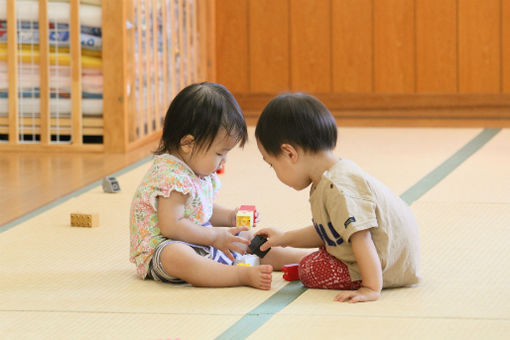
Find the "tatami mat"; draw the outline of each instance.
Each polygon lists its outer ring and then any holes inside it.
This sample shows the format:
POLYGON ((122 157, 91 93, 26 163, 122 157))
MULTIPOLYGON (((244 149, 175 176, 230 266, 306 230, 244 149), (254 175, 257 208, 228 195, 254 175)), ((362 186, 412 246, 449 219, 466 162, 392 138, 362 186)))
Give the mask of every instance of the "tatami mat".
MULTIPOLYGON (((347 334, 358 335, 362 338, 395 339, 394 332, 408 338, 431 339, 493 339, 503 334, 510 334, 510 294, 506 293, 510 285, 510 253, 507 248, 507 241, 510 237, 510 205, 417 202, 412 208, 421 224, 420 235, 422 250, 422 270, 423 280, 419 286, 411 288, 385 290, 378 301, 361 305, 331 303, 337 292, 325 290, 308 290, 281 312, 259 329, 250 339, 261 339, 263 334, 272 334, 282 327, 291 330, 287 339, 293 338, 292 334, 297 335, 292 324, 303 317, 313 316, 312 320, 324 318, 330 322, 321 321, 321 335, 341 334, 344 339, 344 329, 349 329, 347 334), (446 320, 455 322, 460 328, 448 327, 446 320), (488 325, 497 326, 492 333, 488 325), (473 327, 473 323, 482 327, 473 327), (502 333, 500 327, 507 331, 502 333)), ((307 325, 316 326, 313 321, 309 321, 307 325)))
MULTIPOLYGON (((117 194, 105 194, 99 186, 70 199, 0 234, 0 339, 210 339, 218 336, 286 285, 280 273, 274 273, 272 291, 261 291, 245 287, 213 289, 171 285, 138 280, 133 265, 128 262, 128 214, 132 193, 150 164, 146 164, 117 176, 123 190, 117 194), (86 229, 69 227, 69 214, 75 211, 100 213, 100 228, 86 229)), ((409 338, 434 339, 505 338, 510 332, 510 294, 505 293, 510 284, 510 253, 505 250, 505 240, 510 238, 510 208, 503 189, 495 196, 499 204, 474 198, 442 200, 452 187, 457 187, 457 172, 465 171, 469 180, 478 181, 476 173, 492 173, 487 161, 496 162, 507 154, 501 153, 509 144, 509 130, 504 130, 424 197, 411 205, 421 225, 423 283, 413 288, 385 290, 377 302, 353 305, 332 302, 335 291, 307 290, 251 334, 249 339, 370 339, 409 338)), ((340 130, 339 155, 353 159, 400 194, 416 183, 478 134, 481 129, 392 129, 349 128, 340 130)), ((280 184, 269 167, 262 161, 253 139, 243 150, 234 150, 229 157, 218 202, 225 205, 256 204, 262 215, 262 226, 275 226, 287 229, 308 225, 311 219, 306 192, 297 192, 280 184)), ((498 170, 483 180, 491 186, 495 180, 506 184, 504 174, 498 170)), ((466 197, 472 195, 473 186, 461 185, 458 190, 466 190, 466 197)), ((508 169, 509 161, 505 158, 501 168, 508 169)))
POLYGON ((503 203, 510 203, 510 129, 505 129, 499 133, 479 152, 474 155, 463 164, 455 171, 455 175, 445 178, 440 185, 435 187, 422 198, 427 201, 472 202, 503 203))

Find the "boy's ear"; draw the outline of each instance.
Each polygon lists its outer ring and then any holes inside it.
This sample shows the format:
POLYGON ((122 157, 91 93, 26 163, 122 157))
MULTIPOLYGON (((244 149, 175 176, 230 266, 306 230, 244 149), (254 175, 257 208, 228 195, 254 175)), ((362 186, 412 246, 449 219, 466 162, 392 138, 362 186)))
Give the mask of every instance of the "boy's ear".
POLYGON ((193 151, 194 143, 194 138, 193 136, 188 134, 181 138, 180 142, 180 146, 182 151, 189 154, 193 151))
POLYGON ((297 151, 292 145, 288 144, 282 144, 280 148, 281 148, 283 155, 289 159, 292 163, 295 163, 298 159, 298 157, 299 155, 297 151))

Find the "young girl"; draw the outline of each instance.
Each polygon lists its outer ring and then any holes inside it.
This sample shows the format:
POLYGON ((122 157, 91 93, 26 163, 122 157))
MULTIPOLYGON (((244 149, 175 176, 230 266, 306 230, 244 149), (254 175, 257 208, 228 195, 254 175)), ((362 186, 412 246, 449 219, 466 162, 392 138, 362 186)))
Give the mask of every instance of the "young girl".
POLYGON ((238 144, 242 147, 247 140, 246 123, 237 102, 226 88, 218 84, 204 82, 186 87, 174 98, 166 114, 162 136, 153 164, 143 179, 136 192, 131 207, 130 221, 131 243, 130 261, 136 264, 138 274, 142 278, 174 283, 188 282, 196 286, 218 287, 247 285, 262 289, 270 289, 273 267, 278 270, 285 264, 299 261, 303 256, 303 252, 289 251, 281 248, 270 252, 257 267, 231 266, 237 255, 242 252, 238 243, 248 245, 249 241, 236 235, 246 227, 235 227, 236 209, 228 209, 213 203, 221 184, 215 172, 226 162, 228 152, 238 144))
POLYGON ((257 123, 256 132, 257 143, 264 160, 272 166, 281 182, 299 191, 311 185, 310 201, 314 225, 285 233, 272 228, 262 229, 256 233, 268 236, 268 241, 261 246, 261 250, 276 246, 289 246, 303 248, 321 247, 318 251, 303 258, 298 267, 299 276, 304 285, 311 288, 343 289, 334 299, 338 301, 369 301, 378 299, 382 288, 410 285, 418 282, 419 248, 417 224, 408 206, 386 186, 365 172, 352 161, 336 157, 333 152, 337 142, 337 127, 335 119, 323 104, 313 97, 303 94, 285 94, 275 98, 266 106, 257 123))

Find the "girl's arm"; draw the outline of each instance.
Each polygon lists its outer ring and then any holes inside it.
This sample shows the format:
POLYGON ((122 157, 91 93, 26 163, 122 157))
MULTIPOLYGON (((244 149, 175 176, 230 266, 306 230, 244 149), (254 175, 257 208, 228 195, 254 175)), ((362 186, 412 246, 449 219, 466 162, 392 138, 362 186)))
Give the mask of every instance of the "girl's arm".
POLYGON ((213 213, 211 217, 210 221, 213 226, 217 226, 234 227, 235 225, 235 221, 236 209, 229 209, 219 205, 215 203, 213 206, 213 213))
POLYGON ((185 203, 187 199, 187 196, 173 190, 168 198, 162 197, 158 197, 158 226, 163 236, 170 239, 178 240, 196 244, 207 245, 211 245, 218 249, 222 250, 225 254, 233 260, 234 259, 229 250, 233 250, 242 253, 244 253, 239 246, 233 243, 237 242, 248 245, 250 243, 245 239, 234 235, 243 230, 247 230, 247 227, 229 228, 210 228, 201 226, 194 223, 188 219, 184 218, 185 203))
POLYGON ((363 301, 373 301, 379 298, 382 287, 382 271, 380 259, 374 244, 369 230, 363 230, 352 234, 350 240, 355 257, 360 270, 360 272, 362 279, 362 286, 356 291, 341 291, 335 298, 336 301, 360 302, 363 301))
POLYGON ((317 233, 313 225, 303 228, 286 232, 283 232, 273 228, 263 228, 255 234, 260 235, 264 235, 267 237, 267 241, 260 248, 261 252, 273 246, 280 246, 284 247, 288 246, 298 248, 315 248, 323 245, 323 241, 317 233))

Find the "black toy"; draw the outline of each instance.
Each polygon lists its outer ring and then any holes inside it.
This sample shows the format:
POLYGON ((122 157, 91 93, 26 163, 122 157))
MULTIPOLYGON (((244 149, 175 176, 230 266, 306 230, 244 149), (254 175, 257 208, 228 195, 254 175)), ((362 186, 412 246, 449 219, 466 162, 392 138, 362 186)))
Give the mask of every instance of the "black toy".
POLYGON ((267 249, 268 250, 262 251, 260 250, 260 246, 266 242, 267 238, 266 237, 261 235, 256 235, 252 240, 249 246, 249 248, 253 254, 257 255, 258 257, 262 258, 268 253, 271 248, 267 249))

